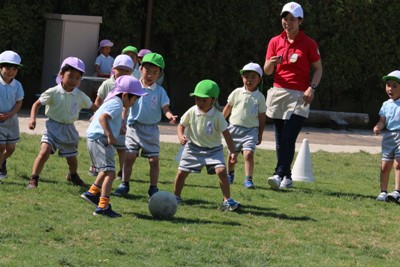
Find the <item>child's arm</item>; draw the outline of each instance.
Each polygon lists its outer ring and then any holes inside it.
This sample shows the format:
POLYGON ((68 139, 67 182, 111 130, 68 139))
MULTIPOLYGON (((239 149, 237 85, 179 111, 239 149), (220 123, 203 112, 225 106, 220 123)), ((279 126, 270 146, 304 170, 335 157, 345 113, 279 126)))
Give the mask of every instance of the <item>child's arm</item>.
POLYGON ((185 145, 187 142, 188 141, 187 138, 184 133, 185 129, 185 127, 181 124, 179 124, 177 128, 177 134, 181 145, 185 145))
POLYGON ((174 115, 169 108, 169 105, 166 105, 162 107, 163 112, 165 116, 169 119, 169 123, 171 124, 175 124, 176 122, 176 120, 178 116, 174 115))
POLYGON ((231 152, 231 156, 230 161, 232 163, 237 163, 237 153, 235 153, 234 143, 231 135, 228 129, 227 129, 222 132, 222 133, 226 142, 229 152, 231 152))
POLYGON ((101 97, 97 96, 94 103, 96 107, 97 110, 103 103, 103 99, 101 97))
POLYGON ((258 142, 255 144, 257 145, 261 144, 262 140, 262 138, 265 126, 266 117, 266 113, 264 112, 261 113, 260 112, 258 116, 259 120, 259 125, 258 142))
POLYGON ((381 130, 385 127, 386 121, 386 117, 382 116, 380 116, 380 118, 378 122, 373 129, 373 131, 375 135, 379 135, 381 130))
POLYGON ((103 129, 104 129, 105 135, 106 135, 108 140, 108 144, 112 144, 111 145, 115 144, 117 140, 116 139, 113 135, 108 123, 108 122, 111 118, 110 114, 104 113, 99 116, 99 122, 103 129))
POLYGON ((98 106, 94 103, 92 103, 91 107, 89 109, 94 112, 97 110, 99 106, 98 106))
POLYGON ((29 129, 34 130, 36 126, 36 118, 38 111, 39 107, 42 105, 39 99, 32 105, 31 111, 29 125, 28 124, 29 129))
POLYGON ((129 111, 129 107, 128 109, 124 107, 123 106, 122 117, 122 124, 120 132, 121 135, 125 135, 126 133, 127 126, 126 121, 127 116, 129 111))
POLYGON ((20 109, 22 105, 22 99, 17 101, 16 102, 14 106, 11 111, 10 111, 6 113, 0 113, 0 121, 5 121, 7 120, 16 114, 20 109))
POLYGON ((232 105, 231 105, 228 103, 227 103, 224 108, 222 112, 223 115, 225 119, 230 115, 232 109, 232 105))

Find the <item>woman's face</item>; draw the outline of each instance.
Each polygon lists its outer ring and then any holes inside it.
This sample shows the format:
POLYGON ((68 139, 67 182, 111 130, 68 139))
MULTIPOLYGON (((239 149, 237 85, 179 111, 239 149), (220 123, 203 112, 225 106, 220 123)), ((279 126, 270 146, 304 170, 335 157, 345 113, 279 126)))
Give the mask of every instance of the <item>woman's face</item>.
POLYGON ((302 19, 297 18, 293 16, 290 12, 287 12, 286 16, 282 17, 282 19, 281 20, 283 29, 285 30, 287 34, 291 34, 296 33, 299 31, 299 27, 302 22, 302 19))

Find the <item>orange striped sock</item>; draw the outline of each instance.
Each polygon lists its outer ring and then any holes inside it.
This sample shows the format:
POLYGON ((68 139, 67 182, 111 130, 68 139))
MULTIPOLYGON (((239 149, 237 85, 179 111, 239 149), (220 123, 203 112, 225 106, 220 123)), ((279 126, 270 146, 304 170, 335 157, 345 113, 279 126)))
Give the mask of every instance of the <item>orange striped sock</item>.
POLYGON ((108 205, 110 201, 110 198, 105 196, 101 196, 103 197, 100 197, 100 200, 98 206, 100 208, 105 209, 108 205))
POLYGON ((97 184, 92 184, 89 190, 89 194, 90 193, 94 195, 98 195, 100 193, 101 189, 102 188, 96 185, 97 184))

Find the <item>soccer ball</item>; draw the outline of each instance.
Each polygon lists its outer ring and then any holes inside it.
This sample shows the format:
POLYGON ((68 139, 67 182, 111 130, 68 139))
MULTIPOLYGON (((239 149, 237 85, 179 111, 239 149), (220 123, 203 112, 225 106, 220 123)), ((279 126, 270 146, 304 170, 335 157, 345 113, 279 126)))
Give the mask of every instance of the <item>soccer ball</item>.
POLYGON ((157 219, 168 219, 172 218, 175 214, 177 210, 178 204, 175 195, 166 191, 160 191, 156 193, 150 198, 148 205, 149 210, 153 217, 157 219))

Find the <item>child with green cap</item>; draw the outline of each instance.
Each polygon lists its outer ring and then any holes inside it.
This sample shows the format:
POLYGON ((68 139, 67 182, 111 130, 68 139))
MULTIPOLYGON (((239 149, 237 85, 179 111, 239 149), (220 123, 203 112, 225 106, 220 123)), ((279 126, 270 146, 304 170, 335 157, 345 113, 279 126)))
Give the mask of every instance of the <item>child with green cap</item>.
POLYGON ((127 130, 125 138, 125 144, 127 148, 126 158, 122 178, 122 182, 113 194, 122 197, 130 191, 129 183, 133 165, 141 150, 141 156, 147 158, 150 166, 150 186, 148 192, 149 198, 158 191, 159 163, 160 141, 160 135, 158 125, 163 113, 171 124, 175 124, 177 116, 172 113, 169 107, 170 101, 164 88, 156 82, 163 72, 165 65, 164 59, 160 54, 154 53, 148 53, 143 58, 141 68, 141 77, 140 81, 143 88, 148 94, 142 97, 130 108, 127 121, 127 130))
POLYGON ((221 112, 216 108, 219 91, 218 85, 213 80, 203 80, 196 85, 194 92, 189 95, 194 96, 196 105, 192 106, 182 117, 177 129, 177 132, 180 144, 184 146, 177 173, 174 183, 174 193, 177 199, 178 203, 182 203, 181 193, 189 173, 200 173, 203 167, 206 166, 208 174, 217 174, 220 180, 220 186, 223 196, 222 208, 225 210, 234 210, 238 208, 240 203, 230 198, 230 187, 227 174, 224 157, 223 146, 221 142, 221 132, 223 136, 230 152, 230 163, 236 163, 237 159, 237 154, 235 153, 233 140, 229 132, 227 123, 221 112))
POLYGON ((124 54, 130 56, 133 62, 133 69, 132 76, 139 80, 141 75, 139 67, 140 67, 140 63, 138 61, 138 51, 136 47, 129 45, 122 50, 121 54, 124 54))

